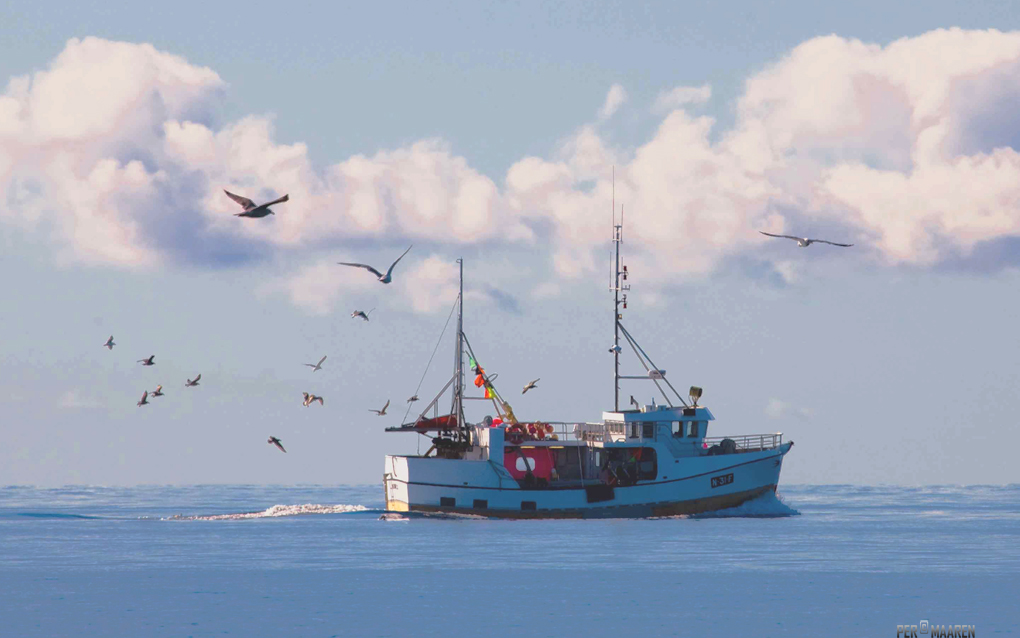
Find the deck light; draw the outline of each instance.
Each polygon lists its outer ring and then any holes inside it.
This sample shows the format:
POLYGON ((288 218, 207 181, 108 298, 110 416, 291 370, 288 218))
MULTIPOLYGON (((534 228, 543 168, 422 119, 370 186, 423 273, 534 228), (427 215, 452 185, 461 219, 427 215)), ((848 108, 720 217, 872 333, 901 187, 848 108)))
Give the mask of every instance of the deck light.
POLYGON ((689 392, 689 396, 694 406, 697 406, 697 402, 701 397, 703 392, 702 388, 695 386, 691 386, 689 392))

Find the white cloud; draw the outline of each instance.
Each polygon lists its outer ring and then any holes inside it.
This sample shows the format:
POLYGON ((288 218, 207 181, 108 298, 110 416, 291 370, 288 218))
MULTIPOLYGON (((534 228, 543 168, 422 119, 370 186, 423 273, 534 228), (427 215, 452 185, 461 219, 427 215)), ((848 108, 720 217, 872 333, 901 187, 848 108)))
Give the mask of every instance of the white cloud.
MULTIPOLYGON (((426 140, 314 167, 305 145, 276 142, 271 118, 255 115, 217 126, 211 122, 225 88, 218 74, 150 46, 97 39, 71 40, 45 71, 12 79, 0 97, 0 223, 15 224, 49 237, 60 260, 151 267, 169 262, 228 263, 243 258, 309 256, 299 271, 276 282, 299 306, 326 313, 342 291, 321 256, 363 240, 426 240, 437 255, 407 269, 411 306, 426 313, 450 299, 444 248, 484 242, 505 247, 530 246, 549 258, 533 268, 567 279, 603 272, 612 166, 616 166, 616 199, 627 207, 627 263, 652 286, 709 275, 729 258, 752 252, 772 259, 753 230, 834 232, 859 246, 854 250, 887 262, 934 265, 965 256, 981 243, 1020 235, 1020 155, 1010 146, 1020 133, 1012 108, 1020 94, 1020 32, 937 30, 882 46, 834 36, 810 39, 746 81, 733 129, 716 133, 712 117, 696 117, 677 107, 709 99, 711 87, 679 87, 661 95, 656 105, 671 108, 650 138, 621 148, 602 137, 596 122, 583 123, 546 157, 521 157, 500 181, 480 173, 441 140, 426 140), (292 199, 265 220, 238 219, 224 187, 258 200, 288 193, 292 199), (781 213, 767 208, 770 198, 781 204, 781 213)), ((627 100, 623 87, 614 84, 597 116, 602 122, 627 100)), ((773 265, 788 281, 796 277, 799 256, 785 252, 773 265)), ((497 300, 503 292, 476 293, 497 300)))
POLYGON ((711 86, 706 84, 698 87, 686 86, 679 86, 667 92, 661 93, 657 98, 652 108, 653 112, 658 113, 662 113, 677 109, 689 104, 694 105, 698 105, 703 104, 711 98, 711 86))
POLYGON ((58 401, 59 407, 72 410, 79 409, 92 409, 101 407, 100 403, 94 399, 82 396, 79 390, 75 388, 68 391, 62 394, 58 401))
POLYGON ((612 85, 607 94, 603 105, 599 111, 599 118, 602 122, 612 117, 627 99, 627 94, 624 88, 619 84, 612 85))
POLYGON ((805 407, 796 407, 789 404, 776 398, 771 398, 768 403, 765 409, 765 413, 769 418, 776 419, 792 416, 803 419, 808 419, 813 415, 813 411, 805 407))

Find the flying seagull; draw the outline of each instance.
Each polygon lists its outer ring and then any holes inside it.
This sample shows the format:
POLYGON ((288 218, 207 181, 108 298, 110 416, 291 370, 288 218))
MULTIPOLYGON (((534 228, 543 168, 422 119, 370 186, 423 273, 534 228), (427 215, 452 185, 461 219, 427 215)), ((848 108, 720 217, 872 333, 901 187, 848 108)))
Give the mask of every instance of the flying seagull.
POLYGON ((270 436, 266 443, 275 445, 278 449, 285 453, 287 452, 282 445, 280 439, 274 436, 270 436))
POLYGON ((322 367, 322 363, 326 360, 327 356, 323 356, 316 364, 309 364, 307 363, 303 365, 313 368, 313 372, 320 370, 322 367))
POLYGON ((148 400, 147 402, 148 395, 148 391, 145 391, 141 399, 136 405, 140 407, 144 405, 148 405, 148 400))
POLYGON ((112 350, 115 345, 112 334, 107 341, 102 345, 108 348, 110 350, 112 350))
POLYGON ((410 403, 415 402, 419 400, 419 398, 417 394, 415 394, 407 400, 407 403, 410 403))
POLYGON ((525 394, 528 390, 533 389, 537 387, 537 383, 540 379, 540 378, 529 382, 523 389, 522 394, 525 394))
POLYGON ((373 309, 367 312, 361 311, 362 310, 357 310, 352 313, 351 318, 356 318, 361 317, 365 322, 369 321, 369 316, 372 311, 374 311, 374 307, 373 309))
POLYGON ((773 234, 762 231, 757 231, 762 234, 770 237, 791 239, 796 241, 799 247, 806 247, 814 243, 823 243, 841 247, 850 247, 855 244, 848 244, 838 243, 820 239, 801 238, 799 237, 787 235, 781 235, 773 234))
POLYGON ((142 363, 143 366, 153 366, 154 364, 154 355, 151 355, 150 357, 146 359, 139 360, 136 362, 142 363))
POLYGON ((165 396, 165 393, 162 392, 162 385, 158 385, 156 389, 153 391, 152 396, 154 397, 158 397, 165 396))
POLYGON ((307 392, 303 392, 304 398, 303 405, 306 407, 310 406, 311 403, 317 401, 324 406, 324 401, 322 397, 311 394, 307 392))
POLYGON ((391 281, 391 275, 393 270, 396 265, 402 258, 413 247, 413 243, 406 251, 391 264, 385 274, 381 273, 371 266, 365 264, 342 262, 338 262, 338 264, 348 266, 363 268, 375 274, 380 282, 384 284, 389 284, 391 281))
POLYGON ((288 202, 290 195, 285 195, 275 200, 256 206, 252 200, 245 197, 234 194, 224 190, 224 191, 230 198, 243 207, 244 212, 234 215, 238 216, 252 218, 261 218, 271 214, 275 214, 269 207, 278 203, 288 202))
POLYGON ((384 406, 381 410, 370 409, 369 411, 376 413, 378 416, 382 416, 386 415, 386 411, 390 403, 388 399, 386 403, 384 406))
POLYGON ((199 381, 201 378, 201 374, 198 374, 194 380, 188 379, 186 381, 186 387, 194 387, 200 385, 199 381))

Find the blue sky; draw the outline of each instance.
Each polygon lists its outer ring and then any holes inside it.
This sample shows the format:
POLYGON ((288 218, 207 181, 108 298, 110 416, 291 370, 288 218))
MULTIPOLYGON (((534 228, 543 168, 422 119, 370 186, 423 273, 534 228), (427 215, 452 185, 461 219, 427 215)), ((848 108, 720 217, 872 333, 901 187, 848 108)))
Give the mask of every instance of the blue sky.
MULTIPOLYGON (((271 483, 374 483, 386 452, 414 451, 414 439, 380 432, 404 413, 378 419, 367 410, 412 395, 453 301, 453 259, 465 257, 468 289, 466 328, 480 358, 510 396, 530 378, 541 377, 540 389, 513 402, 519 416, 592 421, 611 405, 610 308, 605 288, 612 165, 628 216, 627 262, 634 274, 626 323, 678 387, 700 384, 716 417, 713 435, 782 431, 797 441, 783 480, 801 483, 1016 483, 1007 452, 1017 444, 1016 237, 1020 229, 1020 159, 1012 107, 1020 82, 1020 13, 1005 4, 872 3, 820 8, 809 3, 529 5, 348 6, 317 10, 184 3, 171 7, 42 4, 7 6, 0 36, 0 183, 0 262, 7 274, 0 362, 0 484, 271 483), (259 199, 291 193, 271 220, 239 220, 222 187, 259 199), (384 266, 414 242, 390 287, 333 262, 354 260, 384 266), (757 229, 854 241, 853 250, 766 241, 757 229), (158 383, 169 395, 142 410, 133 403, 158 383), (303 389, 326 397, 324 408, 300 406, 303 389), (372 323, 350 320, 350 311, 376 307, 372 323), (285 440, 286 458, 264 443, 269 433, 285 440), (200 371, 203 386, 185 391, 182 382, 200 371), (321 373, 300 366, 328 354, 321 373), (112 332, 119 346, 111 353, 99 346, 112 332), (142 369, 134 361, 152 354, 158 366, 142 369)), ((452 356, 445 343, 421 396, 441 387, 452 356)), ((651 386, 623 388, 648 401, 651 386)))

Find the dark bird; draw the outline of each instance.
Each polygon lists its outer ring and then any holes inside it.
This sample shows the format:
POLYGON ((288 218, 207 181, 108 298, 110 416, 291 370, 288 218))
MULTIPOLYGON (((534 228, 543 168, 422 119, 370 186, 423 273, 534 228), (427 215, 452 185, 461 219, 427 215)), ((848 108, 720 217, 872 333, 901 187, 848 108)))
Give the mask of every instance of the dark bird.
POLYGON ((391 281, 391 275, 394 268, 397 264, 409 251, 413 246, 412 245, 399 257, 390 266, 384 275, 373 267, 365 264, 342 262, 338 262, 338 264, 348 266, 363 268, 371 272, 376 275, 379 281, 384 284, 389 284, 391 281))
POLYGON ((823 243, 840 247, 850 247, 855 244, 848 244, 838 243, 820 239, 803 238, 794 236, 773 234, 762 231, 757 231, 762 234, 770 237, 791 239, 797 242, 799 247, 806 247, 814 243, 823 243))
POLYGON ((109 349, 110 350, 112 350, 115 345, 112 334, 107 341, 103 345, 109 349))
POLYGON ((158 385, 156 389, 152 392, 152 396, 154 397, 158 397, 165 396, 165 395, 162 391, 162 385, 158 385))
POLYGON ((153 366, 154 364, 154 355, 153 355, 146 359, 139 360, 136 362, 142 363, 143 366, 153 366))
POLYGON ((224 191, 230 198, 243 207, 244 212, 234 215, 238 216, 252 218, 261 218, 271 214, 275 214, 269 207, 276 204, 289 201, 289 195, 285 195, 275 200, 256 206, 253 201, 245 197, 234 194, 224 190, 224 191))
POLYGON ((148 391, 145 391, 141 399, 136 405, 140 407, 144 405, 148 405, 148 400, 147 402, 148 395, 148 391))
POLYGON ((376 413, 378 416, 382 416, 386 415, 386 411, 389 405, 390 405, 390 401, 388 399, 386 403, 384 406, 381 410, 370 409, 369 411, 376 413))
POLYGON ((540 379, 540 378, 529 382, 522 390, 522 394, 524 394, 531 389, 533 389, 537 387, 537 383, 540 379))
POLYGON ((365 322, 369 321, 369 316, 374 309, 373 309, 367 312, 367 313, 363 311, 359 310, 352 312, 351 318, 362 318, 365 322))
POLYGON ((327 356, 323 356, 318 362, 319 363, 311 364, 307 363, 303 365, 313 368, 313 372, 320 370, 322 367, 322 363, 326 360, 327 356))
POLYGON ((322 397, 311 394, 307 392, 303 392, 304 398, 303 404, 305 407, 309 407, 311 403, 317 401, 324 406, 324 401, 322 397))
POLYGON ((199 381, 201 378, 201 374, 198 374, 194 380, 188 379, 186 381, 186 387, 194 387, 199 385, 199 381))
POLYGON ((418 395, 415 394, 407 400, 407 403, 410 403, 418 401, 419 399, 418 395))
POLYGON ((285 453, 287 452, 282 445, 280 439, 274 436, 270 436, 266 443, 274 445, 280 450, 285 453))

